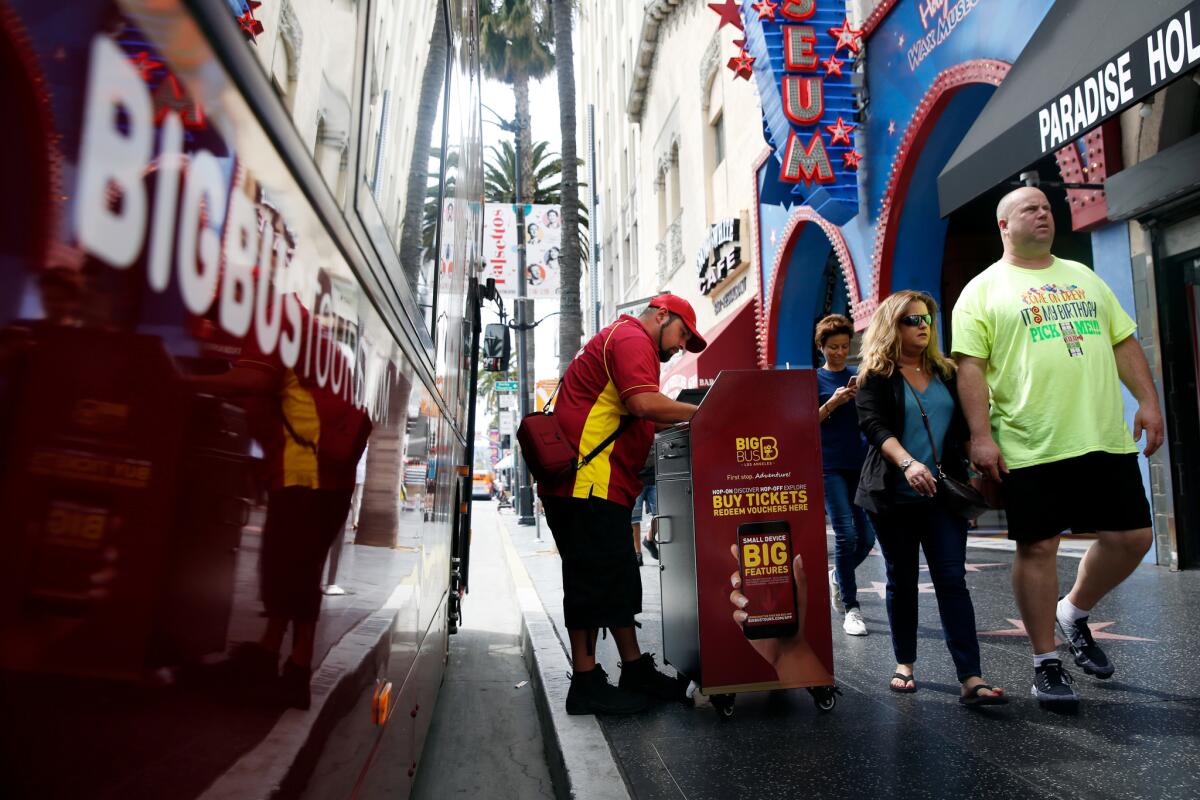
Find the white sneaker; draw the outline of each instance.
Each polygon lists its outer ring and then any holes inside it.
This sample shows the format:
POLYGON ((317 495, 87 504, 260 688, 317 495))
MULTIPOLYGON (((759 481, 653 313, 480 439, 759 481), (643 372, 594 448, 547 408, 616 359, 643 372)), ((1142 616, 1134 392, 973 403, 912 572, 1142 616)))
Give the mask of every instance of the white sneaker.
POLYGON ((860 611, 857 607, 846 611, 843 627, 846 634, 853 636, 867 636, 868 632, 860 611))
POLYGON ((840 587, 836 580, 836 568, 830 568, 829 573, 830 597, 832 609, 841 615, 847 612, 843 604, 840 587))

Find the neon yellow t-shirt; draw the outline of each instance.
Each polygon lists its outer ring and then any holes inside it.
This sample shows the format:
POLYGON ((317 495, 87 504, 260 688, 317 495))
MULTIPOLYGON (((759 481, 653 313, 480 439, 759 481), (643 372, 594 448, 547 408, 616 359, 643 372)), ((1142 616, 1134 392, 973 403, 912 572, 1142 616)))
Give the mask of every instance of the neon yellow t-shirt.
POLYGON ((953 353, 986 359, 992 433, 1010 469, 1058 461, 1091 452, 1134 453, 1138 450, 1123 415, 1123 403, 1113 346, 1134 333, 1137 325, 1120 306, 1110 288, 1084 264, 1055 258, 1051 266, 1043 270, 1021 268, 1000 260, 966 284, 952 314, 953 353))

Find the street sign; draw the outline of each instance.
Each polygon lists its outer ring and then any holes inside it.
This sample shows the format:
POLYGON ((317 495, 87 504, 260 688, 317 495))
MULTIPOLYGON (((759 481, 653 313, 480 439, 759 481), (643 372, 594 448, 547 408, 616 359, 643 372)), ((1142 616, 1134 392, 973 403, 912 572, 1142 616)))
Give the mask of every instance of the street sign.
POLYGON ((501 411, 499 415, 499 428, 502 436, 512 436, 515 430, 515 414, 511 411, 501 411))
POLYGON ((494 384, 496 392, 518 392, 518 381, 496 381, 494 384))
POLYGON ((500 410, 515 410, 517 397, 513 394, 504 394, 497 397, 500 410))

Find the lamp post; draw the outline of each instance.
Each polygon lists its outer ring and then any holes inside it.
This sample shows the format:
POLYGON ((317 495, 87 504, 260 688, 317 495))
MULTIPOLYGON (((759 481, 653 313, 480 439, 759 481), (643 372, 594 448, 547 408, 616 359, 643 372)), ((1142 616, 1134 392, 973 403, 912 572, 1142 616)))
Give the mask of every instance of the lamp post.
MULTIPOLYGON (((527 330, 532 327, 527 290, 525 226, 525 205, 523 201, 523 153, 521 141, 519 118, 513 121, 506 120, 492 108, 482 105, 499 119, 497 126, 514 135, 515 169, 514 204, 516 209, 518 292, 514 307, 514 324, 517 330, 518 386, 518 414, 520 420, 530 413, 529 402, 529 366, 527 362, 527 330)), ((527 463, 522 454, 514 463, 517 487, 515 494, 518 525, 533 525, 535 521, 533 510, 533 490, 527 463)))

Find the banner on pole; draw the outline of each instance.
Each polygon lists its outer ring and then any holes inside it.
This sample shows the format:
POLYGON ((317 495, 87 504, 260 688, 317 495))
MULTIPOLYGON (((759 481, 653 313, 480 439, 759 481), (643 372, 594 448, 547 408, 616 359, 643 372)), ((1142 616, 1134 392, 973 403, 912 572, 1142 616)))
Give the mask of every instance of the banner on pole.
MULTIPOLYGON (((534 204, 525 206, 527 297, 535 299, 552 299, 558 296, 560 286, 559 269, 559 256, 561 248, 561 209, 558 205, 534 204)), ((516 297, 518 287, 516 216, 514 205, 488 202, 485 207, 485 239, 486 277, 494 278, 498 289, 506 296, 516 297)))

